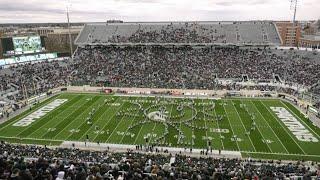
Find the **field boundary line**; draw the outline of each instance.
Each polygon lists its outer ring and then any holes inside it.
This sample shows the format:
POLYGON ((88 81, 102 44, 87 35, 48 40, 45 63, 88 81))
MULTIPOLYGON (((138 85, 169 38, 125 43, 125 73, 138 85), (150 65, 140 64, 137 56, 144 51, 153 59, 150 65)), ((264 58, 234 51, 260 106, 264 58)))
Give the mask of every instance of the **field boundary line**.
MULTIPOLYGON (((234 105, 233 103, 234 103, 232 99, 231 102, 231 103, 234 110, 235 110, 239 120, 240 120, 241 123, 245 131, 246 134, 247 130, 243 122, 241 117, 240 116, 238 111, 234 105)), ((248 136, 252 146, 255 151, 257 151, 254 145, 250 136, 248 136)), ((259 132, 261 135, 260 131, 259 132)))
POLYGON ((290 131, 289 133, 286 127, 285 128, 281 121, 280 119, 279 121, 279 118, 275 116, 273 112, 271 112, 267 106, 260 100, 259 102, 260 102, 265 106, 268 111, 278 122, 282 127, 289 135, 293 140, 297 146, 301 149, 304 154, 307 154, 302 148, 296 141, 292 135, 290 131))
POLYGON ((242 153, 257 154, 264 154, 273 155, 277 155, 292 156, 305 156, 316 157, 320 157, 320 155, 306 154, 293 154, 279 153, 269 153, 257 152, 243 151, 239 151, 242 153))
POLYGON ((261 113, 260 111, 256 106, 251 100, 249 100, 250 102, 255 108, 261 116, 263 119, 267 124, 273 133, 284 148, 285 149, 288 154, 289 152, 282 142, 277 135, 273 130, 265 118, 261 113))
POLYGON ((32 140, 47 141, 51 141, 62 142, 60 141, 64 142, 66 140, 51 139, 36 138, 29 138, 27 137, 23 138, 8 136, 0 136, 0 138, 7 139, 15 139, 28 140, 32 140))

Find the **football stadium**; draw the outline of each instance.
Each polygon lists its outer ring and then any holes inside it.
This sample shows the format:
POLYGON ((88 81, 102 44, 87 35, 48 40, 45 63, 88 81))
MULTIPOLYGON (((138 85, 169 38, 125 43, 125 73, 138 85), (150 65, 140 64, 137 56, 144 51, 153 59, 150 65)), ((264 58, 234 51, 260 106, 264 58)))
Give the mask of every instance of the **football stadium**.
POLYGON ((53 52, 50 47, 49 35, 22 33, 0 37, 0 47, 4 57, 0 62, 0 179, 80 179, 261 179, 320 179, 320 54, 319 45, 309 44, 305 47, 294 38, 301 34, 300 24, 294 21, 289 26, 285 38, 279 21, 183 21, 161 22, 127 22, 115 21, 84 23, 73 41, 69 23, 66 39, 70 41, 70 53, 53 52))

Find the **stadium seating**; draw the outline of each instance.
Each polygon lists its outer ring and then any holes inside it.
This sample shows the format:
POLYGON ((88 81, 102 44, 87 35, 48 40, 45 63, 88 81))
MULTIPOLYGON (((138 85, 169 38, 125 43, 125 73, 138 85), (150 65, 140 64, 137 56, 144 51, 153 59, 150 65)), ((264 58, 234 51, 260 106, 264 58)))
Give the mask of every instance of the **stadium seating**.
POLYGON ((247 75, 250 80, 274 80, 274 75, 278 75, 285 83, 296 84, 307 87, 317 83, 320 76, 320 64, 317 60, 319 55, 312 52, 296 51, 292 52, 287 50, 252 49, 230 48, 213 48, 209 47, 201 48, 181 47, 177 48, 155 47, 126 47, 122 48, 101 46, 93 48, 78 48, 75 56, 74 61, 64 61, 44 62, 32 64, 23 64, 7 69, 0 70, 2 75, 0 77, 1 81, 0 86, 3 93, 7 94, 8 98, 17 100, 35 94, 48 91, 48 89, 68 84, 79 85, 89 84, 99 86, 100 82, 108 86, 131 87, 177 88, 206 89, 214 89, 225 88, 214 82, 216 78, 235 78, 241 80, 243 74, 247 75), (19 94, 15 91, 18 90, 19 94))
POLYGON ((250 22, 188 22, 166 23, 121 23, 99 24, 87 24, 83 29, 80 35, 76 41, 77 44, 83 44, 93 43, 97 44, 110 43, 162 43, 160 44, 167 43, 208 43, 246 44, 259 44, 278 45, 281 43, 274 24, 271 22, 258 21, 260 22, 248 21, 250 22))
POLYGON ((131 151, 114 153, 107 151, 102 152, 81 150, 77 149, 65 149, 59 148, 55 149, 51 149, 43 147, 15 145, 0 143, 0 179, 21 179, 25 180, 34 179, 77 179, 75 180, 90 179, 104 180, 111 179, 132 179, 136 180, 145 179, 202 179, 262 179, 315 179, 320 176, 320 168, 313 163, 304 162, 288 163, 277 161, 257 161, 248 159, 244 160, 237 159, 217 158, 199 158, 182 155, 173 155, 165 153, 159 154, 155 154, 135 153, 131 151))

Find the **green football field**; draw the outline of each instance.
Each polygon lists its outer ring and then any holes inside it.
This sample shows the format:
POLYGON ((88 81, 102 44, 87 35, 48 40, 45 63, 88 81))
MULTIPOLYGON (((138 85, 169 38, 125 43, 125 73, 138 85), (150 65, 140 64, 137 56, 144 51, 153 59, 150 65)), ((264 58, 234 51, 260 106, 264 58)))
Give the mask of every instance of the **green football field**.
POLYGON ((217 99, 183 98, 122 96, 93 94, 82 94, 64 93, 55 96, 39 104, 6 122, 0 125, 0 140, 16 143, 58 145, 65 141, 86 141, 103 143, 145 145, 156 145, 170 147, 181 147, 205 149, 209 146, 216 150, 240 151, 243 157, 274 159, 307 160, 320 161, 320 129, 312 124, 299 110, 289 103, 276 99, 239 98, 217 99), (283 121, 286 116, 298 122, 291 122, 287 123, 283 121), (282 109, 280 116, 275 109, 282 109))

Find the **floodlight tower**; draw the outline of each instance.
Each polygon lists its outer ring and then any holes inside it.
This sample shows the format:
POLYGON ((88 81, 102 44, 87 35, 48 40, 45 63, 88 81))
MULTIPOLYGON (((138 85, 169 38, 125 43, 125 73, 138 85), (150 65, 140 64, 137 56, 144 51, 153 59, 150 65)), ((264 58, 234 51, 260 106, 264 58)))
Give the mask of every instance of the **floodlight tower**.
POLYGON ((70 21, 69 14, 69 10, 72 4, 71 4, 70 0, 68 0, 66 8, 67 10, 67 16, 68 30, 69 38, 70 52, 71 58, 73 62, 73 52, 72 39, 70 27, 70 21))
POLYGON ((290 0, 291 2, 290 10, 291 9, 293 9, 293 15, 292 30, 292 40, 291 42, 293 47, 295 44, 296 37, 297 33, 296 35, 295 24, 296 20, 297 6, 298 0, 290 0))

